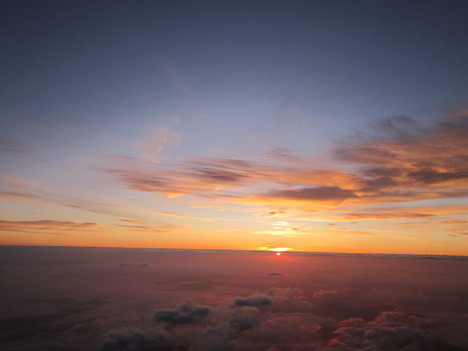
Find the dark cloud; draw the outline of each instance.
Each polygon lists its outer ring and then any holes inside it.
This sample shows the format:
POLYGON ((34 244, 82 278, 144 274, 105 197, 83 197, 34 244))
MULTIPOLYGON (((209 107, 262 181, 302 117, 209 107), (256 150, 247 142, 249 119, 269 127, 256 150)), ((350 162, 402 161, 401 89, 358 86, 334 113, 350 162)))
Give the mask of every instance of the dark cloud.
POLYGON ((242 306, 259 307, 271 306, 273 304, 273 300, 268 296, 266 295, 262 295, 258 294, 260 295, 253 295, 246 297, 239 297, 234 299, 230 304, 231 308, 240 307, 242 306))
POLYGON ((153 349, 162 350, 166 350, 168 351, 172 349, 168 343, 169 339, 169 335, 165 330, 159 329, 139 330, 141 329, 124 329, 120 330, 115 330, 110 332, 105 335, 100 347, 100 351, 125 351, 129 350, 134 351, 155 350, 153 349))
POLYGON ((420 318, 397 311, 390 311, 382 313, 373 320, 369 322, 356 318, 345 320, 338 323, 338 327, 332 334, 333 338, 328 343, 327 350, 344 350, 348 349, 355 350, 419 350, 430 349, 435 350, 429 345, 434 345, 434 341, 428 332, 421 327, 427 322, 420 318))
POLYGON ((415 120, 407 116, 399 115, 401 116, 396 116, 385 118, 375 121, 370 124, 373 131, 377 133, 378 137, 383 138, 393 139, 400 140, 406 140, 420 136, 427 132, 424 127, 415 120))
POLYGON ((193 323, 198 323, 205 319, 212 311, 209 307, 205 306, 197 306, 190 302, 188 302, 178 306, 176 309, 169 309, 159 310, 155 312, 153 316, 153 320, 157 323, 165 323, 168 325, 186 324, 193 323))
POLYGON ((457 184, 461 185, 466 183, 468 176, 468 117, 461 116, 456 118, 447 119, 429 128, 422 128, 413 120, 407 117, 398 117, 386 119, 379 124, 378 131, 386 131, 381 135, 364 137, 337 149, 335 155, 340 159, 353 162, 363 167, 362 174, 363 189, 368 191, 409 186, 423 188, 428 185, 441 184, 451 185, 457 184))
POLYGON ((258 310, 246 307, 241 307, 232 318, 215 326, 207 328, 200 337, 194 349, 198 351, 228 351, 234 348, 232 341, 239 337, 245 331, 251 330, 258 326, 261 323, 262 317, 258 312, 258 310))

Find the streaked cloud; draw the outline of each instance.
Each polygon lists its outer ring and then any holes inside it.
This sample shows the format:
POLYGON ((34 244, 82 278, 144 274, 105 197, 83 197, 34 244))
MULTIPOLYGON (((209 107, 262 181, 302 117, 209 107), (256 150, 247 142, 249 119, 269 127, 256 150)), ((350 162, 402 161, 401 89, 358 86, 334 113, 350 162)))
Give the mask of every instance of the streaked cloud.
MULTIPOLYGON (((127 188, 138 191, 158 193, 169 198, 187 195, 193 195, 221 203, 238 203, 269 206, 271 213, 290 210, 311 212, 327 210, 345 205, 357 208, 361 206, 408 202, 417 200, 459 198, 467 196, 468 172, 468 118, 462 115, 454 119, 445 119, 431 127, 423 127, 408 117, 388 118, 373 126, 372 132, 358 136, 355 140, 337 146, 333 154, 336 167, 321 167, 317 164, 299 162, 289 149, 278 148, 268 151, 273 157, 262 162, 254 162, 244 159, 199 157, 175 163, 155 165, 136 158, 125 158, 125 162, 113 162, 102 170, 118 177, 127 188)), ((382 219, 392 217, 390 213, 368 214, 361 210, 354 210, 343 216, 349 220, 354 217, 382 219)), ((424 217, 424 214, 408 213, 404 217, 424 217)))
POLYGON ((9 153, 24 153, 30 151, 30 149, 26 144, 12 140, 1 138, 0 139, 0 152, 9 153))
POLYGON ((158 223, 154 224, 133 224, 123 225, 119 224, 115 226, 123 228, 130 231, 146 233, 155 234, 179 233, 190 228, 189 226, 182 225, 178 225, 167 223, 158 223))
POLYGON ((32 201, 38 202, 43 204, 56 205, 90 212, 101 215, 117 217, 126 217, 135 219, 135 216, 131 214, 124 208, 115 203, 109 203, 66 195, 41 189, 39 185, 29 183, 21 179, 6 176, 0 177, 0 199, 5 199, 11 201, 27 202, 32 201))
POLYGON ((72 230, 80 231, 81 230, 89 230, 98 227, 98 223, 86 222, 82 222, 60 221, 56 220, 44 219, 45 220, 25 221, 16 221, 0 220, 0 231, 28 232, 34 231, 35 232, 42 232, 72 230))
POLYGON ((184 215, 170 212, 160 211, 159 210, 158 214, 165 216, 173 217, 178 218, 191 219, 199 221, 204 221, 209 222, 213 220, 211 218, 207 218, 192 216, 184 215))
POLYGON ((170 145, 175 146, 179 146, 181 143, 182 136, 172 131, 167 128, 158 128, 153 131, 152 136, 137 145, 137 148, 140 152, 143 158, 147 161, 156 163, 161 161, 161 152, 170 145))

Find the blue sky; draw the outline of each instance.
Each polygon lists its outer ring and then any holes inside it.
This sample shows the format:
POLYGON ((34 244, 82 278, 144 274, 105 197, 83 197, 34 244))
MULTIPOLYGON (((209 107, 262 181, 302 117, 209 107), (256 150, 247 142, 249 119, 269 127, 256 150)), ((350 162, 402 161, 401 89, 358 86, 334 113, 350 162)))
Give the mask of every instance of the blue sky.
MULTIPOLYGON (((431 140, 457 140, 457 185, 435 177, 425 185, 425 195, 409 205, 423 207, 460 206, 467 198, 453 196, 453 191, 467 188, 462 170, 467 155, 463 152, 468 90, 468 47, 466 43, 468 7, 464 1, 290 1, 191 2, 187 1, 5 1, 1 3, 0 128, 3 220, 10 223, 3 232, 5 243, 26 242, 11 231, 10 222, 29 223, 42 220, 94 224, 109 231, 128 216, 140 216, 140 226, 185 228, 189 233, 203 233, 208 228, 147 215, 149 211, 169 212, 184 216, 216 217, 222 211, 250 241, 243 248, 266 246, 248 233, 265 232, 257 217, 270 211, 294 212, 305 206, 251 203, 253 194, 299 190, 310 187, 312 182, 297 179, 286 181, 255 172, 264 167, 280 170, 287 162, 289 174, 303 170, 332 169, 336 172, 360 172, 367 162, 338 159, 337 150, 357 145, 394 147, 404 130, 413 138, 407 147, 399 143, 400 156, 405 149, 415 158, 428 156, 431 140), (152 183, 161 175, 182 181, 178 197, 169 199, 167 190, 136 186, 121 169, 129 167, 134 171, 151 168, 152 183), (216 172, 233 172, 229 159, 247 162, 233 168, 256 182, 231 187, 216 172), (201 177, 190 167, 203 160, 203 174, 210 174, 210 185, 202 185, 203 194, 192 184, 201 177), (96 206, 121 208, 118 217, 103 219, 94 210, 96 206), (208 198, 216 203, 203 213, 199 208, 208 198), (243 205, 233 205, 225 196, 240 197, 243 205), (69 205, 86 202, 85 210, 69 205), (446 120, 453 127, 447 136, 446 120), (437 196, 426 195, 437 187, 437 196), (457 127, 462 133, 451 134, 457 127)), ((447 233, 460 236, 456 244, 468 249, 463 221, 454 232, 443 229, 430 238, 445 246, 447 233)), ((325 179, 315 181, 308 195, 317 195, 325 185, 347 191, 357 190, 325 179)), ((110 235, 95 242, 106 246, 121 245, 110 235)), ((379 206, 401 206, 401 199, 386 198, 379 206)), ((175 238, 154 239, 154 245, 175 245, 175 238)), ((452 147, 435 150, 442 156, 454 156, 452 147)), ((382 234, 382 227, 360 228, 373 235, 382 234)), ((294 228, 302 224, 291 218, 283 227, 294 228)), ((457 211, 456 218, 440 218, 440 223, 449 220, 465 221, 457 211)), ((213 224, 208 230, 230 231, 227 224, 220 229, 213 224)), ((384 248, 383 244, 365 246, 369 251, 384 248)), ((230 248, 227 237, 217 246, 230 248)), ((443 165, 428 167, 440 173, 443 165)), ((387 229, 395 236, 400 228, 387 229)), ((443 253, 454 250, 433 248, 443 253)), ((186 245, 198 245, 193 238, 186 245)), ((359 213, 370 209, 352 208, 359 213)), ((324 189, 334 198, 333 189, 324 189)), ((397 187, 412 186, 409 181, 397 187)), ((281 243, 276 231, 274 241, 281 243)), ((338 210, 342 203, 331 206, 338 210)))

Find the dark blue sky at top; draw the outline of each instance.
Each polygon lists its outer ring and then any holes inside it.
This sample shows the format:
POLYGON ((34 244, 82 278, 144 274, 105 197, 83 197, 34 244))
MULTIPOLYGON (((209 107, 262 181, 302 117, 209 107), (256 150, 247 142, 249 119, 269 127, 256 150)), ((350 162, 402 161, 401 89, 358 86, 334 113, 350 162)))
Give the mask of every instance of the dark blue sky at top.
POLYGON ((325 133, 388 115, 411 114, 415 117, 438 117, 454 105, 465 103, 468 92, 468 20, 468 3, 462 1, 113 1, 2 1, 1 6, 0 100, 1 137, 15 142, 44 143, 48 136, 41 129, 79 128, 77 139, 97 138, 106 133, 136 133, 129 140, 134 141, 140 130, 164 121, 164 116, 183 116, 179 133, 186 135, 196 127, 215 135, 222 129, 232 130, 245 122, 258 130, 273 123, 271 119, 292 117, 298 126, 320 129, 325 133), (207 116, 205 124, 196 119, 197 115, 207 116))

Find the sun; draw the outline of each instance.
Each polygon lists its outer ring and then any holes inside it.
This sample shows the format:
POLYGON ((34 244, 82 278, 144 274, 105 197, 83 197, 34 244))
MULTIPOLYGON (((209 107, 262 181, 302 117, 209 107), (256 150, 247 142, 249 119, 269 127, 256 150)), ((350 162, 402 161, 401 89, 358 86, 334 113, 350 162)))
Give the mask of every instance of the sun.
POLYGON ((282 254, 282 252, 276 252, 275 255, 277 256, 281 256, 282 254))

